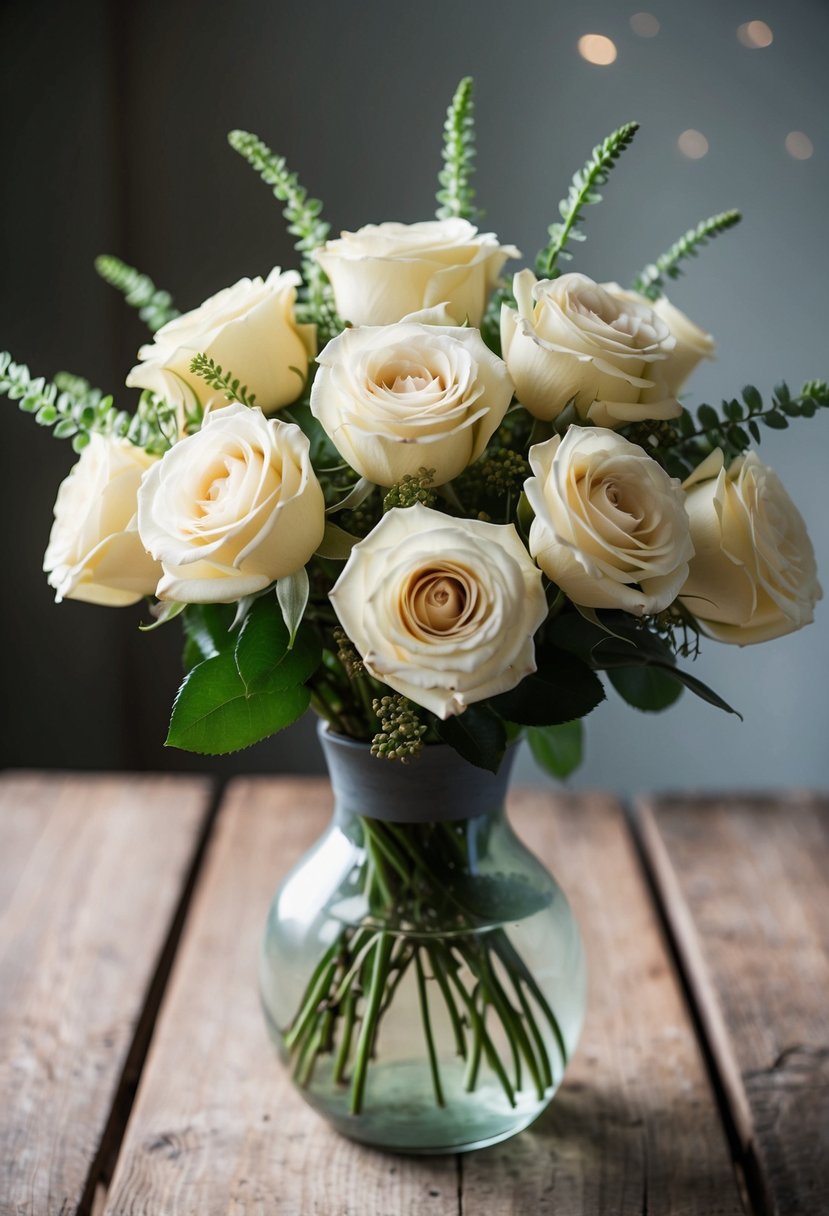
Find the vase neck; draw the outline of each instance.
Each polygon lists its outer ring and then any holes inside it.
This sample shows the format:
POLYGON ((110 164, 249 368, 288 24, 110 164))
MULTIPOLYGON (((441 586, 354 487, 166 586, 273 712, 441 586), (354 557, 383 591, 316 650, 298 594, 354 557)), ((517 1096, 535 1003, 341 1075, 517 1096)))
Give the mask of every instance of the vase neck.
POLYGON ((502 813, 515 750, 509 747, 496 774, 467 763, 448 745, 429 745, 408 765, 371 756, 370 745, 335 734, 320 722, 319 736, 332 784, 337 818, 341 820, 358 816, 398 823, 424 823, 471 819, 502 813))

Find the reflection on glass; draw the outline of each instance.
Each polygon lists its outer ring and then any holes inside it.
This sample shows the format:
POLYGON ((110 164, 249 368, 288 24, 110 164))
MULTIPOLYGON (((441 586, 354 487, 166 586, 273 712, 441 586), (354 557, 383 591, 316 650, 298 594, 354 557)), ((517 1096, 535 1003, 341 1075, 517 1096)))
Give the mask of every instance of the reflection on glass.
POLYGON ((614 62, 617 57, 617 48, 613 41, 604 35, 594 34, 585 34, 578 40, 578 52, 588 62, 595 65, 606 66, 614 62))

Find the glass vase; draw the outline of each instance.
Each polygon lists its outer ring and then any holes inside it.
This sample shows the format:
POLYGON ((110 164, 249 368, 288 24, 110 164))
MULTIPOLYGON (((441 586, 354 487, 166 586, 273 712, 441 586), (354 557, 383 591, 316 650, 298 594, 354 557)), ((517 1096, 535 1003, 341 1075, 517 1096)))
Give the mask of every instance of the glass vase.
POLYGON ((302 1096, 343 1134, 372 1146, 414 1154, 471 1150, 503 1140, 530 1124, 551 1101, 579 1035, 585 1007, 585 967, 579 932, 568 903, 553 877, 513 834, 503 807, 512 755, 506 757, 497 775, 466 764, 451 747, 430 746, 410 765, 373 758, 368 745, 337 736, 323 727, 320 733, 336 802, 331 825, 276 890, 267 921, 260 966, 261 995, 270 1035, 302 1096))

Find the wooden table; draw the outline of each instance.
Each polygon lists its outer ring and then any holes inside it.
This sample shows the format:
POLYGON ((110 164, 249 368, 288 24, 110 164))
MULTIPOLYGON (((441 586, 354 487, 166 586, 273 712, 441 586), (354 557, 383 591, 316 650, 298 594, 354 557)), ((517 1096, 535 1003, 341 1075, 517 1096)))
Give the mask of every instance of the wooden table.
POLYGON ((627 1216, 828 1213, 829 1199, 829 799, 803 794, 758 798, 673 797, 642 802, 632 822, 613 797, 518 791, 512 797, 513 820, 523 836, 557 873, 581 920, 590 962, 590 1005, 583 1037, 559 1096, 532 1129, 502 1146, 461 1157, 402 1158, 360 1148, 335 1135, 297 1098, 268 1046, 256 999, 256 955, 265 910, 277 880, 322 828, 331 805, 327 786, 313 779, 238 779, 220 793, 204 778, 7 774, 0 778, 0 1211, 3 1215, 298 1216, 627 1216))

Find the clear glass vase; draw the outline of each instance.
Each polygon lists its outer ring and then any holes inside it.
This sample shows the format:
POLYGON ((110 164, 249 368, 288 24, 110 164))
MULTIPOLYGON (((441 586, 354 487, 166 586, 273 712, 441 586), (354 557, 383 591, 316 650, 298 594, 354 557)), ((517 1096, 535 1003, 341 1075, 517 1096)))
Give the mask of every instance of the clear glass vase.
POLYGON ((585 970, 581 941, 570 907, 553 877, 514 835, 503 810, 511 758, 507 756, 497 776, 468 765, 450 747, 429 747, 408 766, 371 757, 368 746, 321 729, 321 737, 336 800, 332 822, 322 837, 292 870, 275 894, 266 925, 259 973, 268 1030, 303 1097, 343 1134, 376 1147, 412 1153, 464 1151, 495 1143, 527 1127, 551 1101, 579 1035, 585 1007, 585 970))

